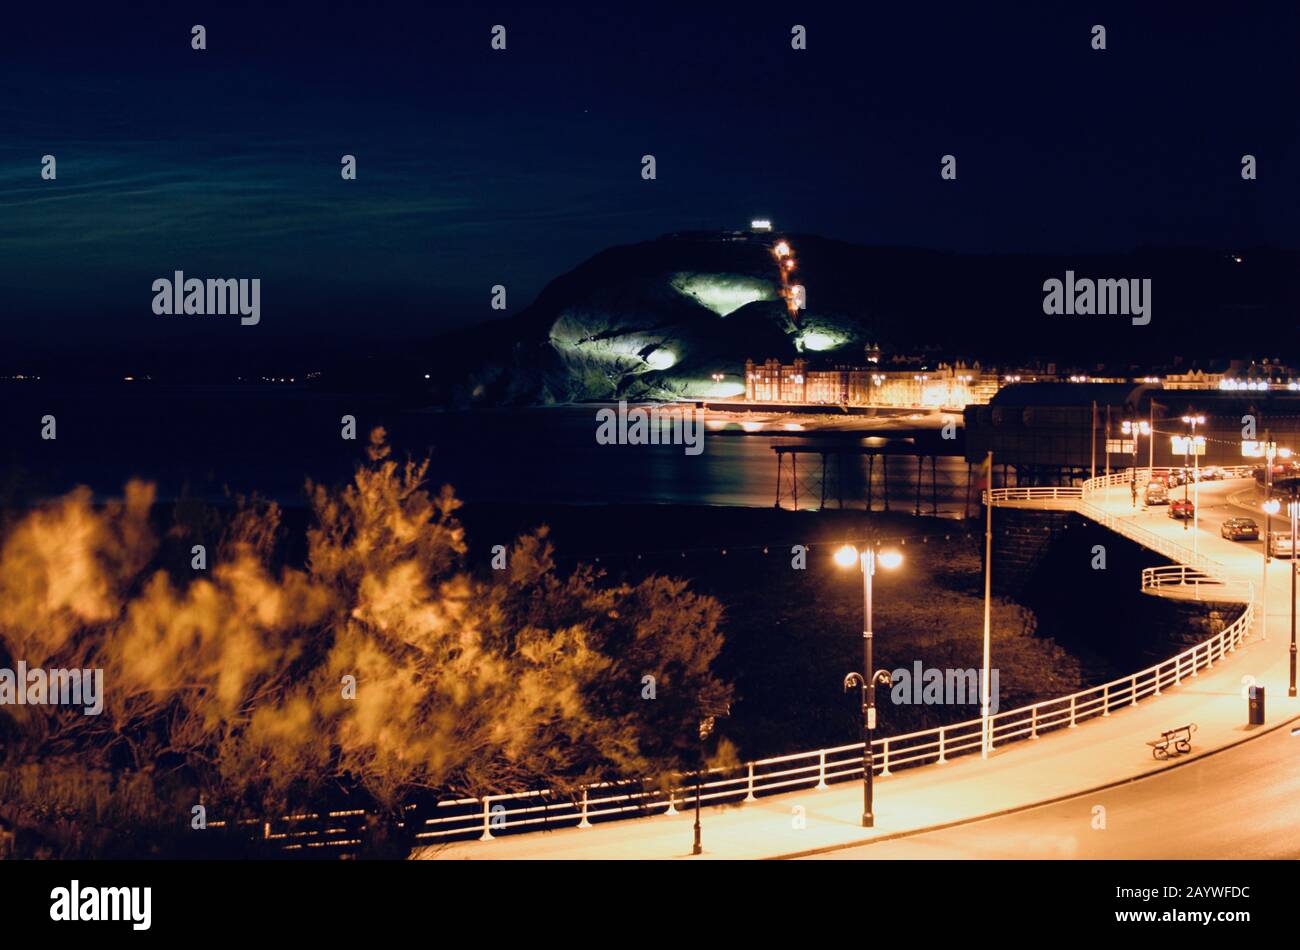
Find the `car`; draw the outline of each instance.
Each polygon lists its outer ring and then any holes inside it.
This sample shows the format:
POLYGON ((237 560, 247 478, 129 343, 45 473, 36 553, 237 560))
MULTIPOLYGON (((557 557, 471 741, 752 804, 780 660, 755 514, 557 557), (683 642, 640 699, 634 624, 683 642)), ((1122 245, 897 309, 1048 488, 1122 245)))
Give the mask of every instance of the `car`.
POLYGON ((1279 557, 1294 558, 1294 552, 1289 532, 1270 532, 1268 554, 1273 557, 1279 557))
POLYGON ((1145 504, 1149 506, 1169 503, 1167 487, 1161 482, 1154 481, 1147 485, 1145 493, 1145 504))
POLYGON ((1191 519, 1194 514, 1194 506, 1192 502, 1188 500, 1179 499, 1171 502, 1168 511, 1169 517, 1179 519, 1191 519))
POLYGON ((1252 473, 1257 483, 1264 484, 1267 479, 1276 482, 1288 475, 1288 466, 1281 464, 1275 464, 1271 466, 1260 465, 1255 468, 1252 473), (1271 474, 1266 470, 1271 467, 1271 474))
POLYGON ((1241 517, 1234 517, 1224 521, 1221 527, 1221 537, 1234 541, 1243 540, 1257 540, 1259 536, 1259 527, 1253 519, 1241 517))

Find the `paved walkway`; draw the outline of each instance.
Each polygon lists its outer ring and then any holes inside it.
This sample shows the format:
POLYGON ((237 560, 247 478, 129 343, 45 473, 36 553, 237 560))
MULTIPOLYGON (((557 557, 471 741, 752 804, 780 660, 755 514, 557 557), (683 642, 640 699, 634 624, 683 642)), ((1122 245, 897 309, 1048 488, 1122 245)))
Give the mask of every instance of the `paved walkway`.
MULTIPOLYGON (((876 779, 875 829, 861 829, 862 783, 852 782, 767 797, 743 805, 705 808, 703 816, 704 854, 699 858, 769 858, 839 847, 980 818, 1093 790, 1171 767, 1153 760, 1144 741, 1173 726, 1197 722, 1193 754, 1173 761, 1183 763, 1238 742, 1300 714, 1300 700, 1288 698, 1289 562, 1273 561, 1268 586, 1268 638, 1261 640, 1259 621, 1244 646, 1199 676, 1112 714, 996 749, 986 761, 974 754, 876 779), (1267 727, 1248 728, 1245 689, 1251 678, 1267 688, 1267 727)), ((471 859, 676 858, 690 856, 693 815, 684 814, 609 822, 587 829, 562 829, 423 849, 416 857, 471 859)), ((1228 542, 1218 536, 1217 521, 1207 516, 1196 541, 1199 552, 1226 565, 1234 581, 1255 583, 1258 593, 1263 567, 1259 547, 1228 542)), ((1092 495, 1090 502, 1169 539, 1190 545, 1190 532, 1159 509, 1134 514, 1127 486, 1092 495)), ((1233 481, 1202 487, 1201 510, 1227 506, 1231 495, 1240 495, 1246 483, 1233 481)))

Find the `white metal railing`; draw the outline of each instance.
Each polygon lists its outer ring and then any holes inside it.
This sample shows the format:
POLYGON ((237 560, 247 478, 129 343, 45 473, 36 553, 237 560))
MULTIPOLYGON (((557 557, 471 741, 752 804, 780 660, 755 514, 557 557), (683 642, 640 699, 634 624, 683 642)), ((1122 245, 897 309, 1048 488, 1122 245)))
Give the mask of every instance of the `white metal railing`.
POLYGON ((1081 502, 1077 509, 1080 514, 1174 561, 1202 571, 1208 575, 1225 581, 1229 578, 1227 568, 1220 562, 1203 554, 1193 551, 1173 540, 1143 528, 1126 518, 1119 516, 1086 502, 1081 502))
MULTIPOLYGON (((1076 510, 1090 519, 1120 534, 1185 566, 1195 568, 1225 583, 1229 580, 1227 569, 1220 563, 1173 540, 1141 527, 1122 515, 1116 515, 1088 501, 1091 496, 1104 488, 1129 485, 1134 479, 1133 469, 1126 469, 1089 479, 1080 486, 988 489, 984 493, 984 501, 995 505, 1010 501, 1052 499, 1077 499, 1076 510)), ((1162 475, 1182 469, 1158 468, 1138 468, 1136 475, 1139 484, 1145 484, 1153 475, 1162 475)), ((1219 467, 1232 478, 1249 477, 1253 471, 1253 466, 1219 467)))
POLYGON ((991 497, 995 502, 1018 501, 1024 500, 1028 501, 1054 499, 1080 499, 1082 495, 1082 488, 1078 486, 1033 486, 1029 487, 1001 488, 985 491, 986 500, 991 497))
MULTIPOLYGON (((1218 600, 1244 600, 1245 610, 1221 632, 1163 662, 1101 685, 990 716, 991 742, 996 745, 1073 727, 1089 719, 1104 718, 1199 675, 1242 645, 1254 620, 1253 584, 1231 581, 1224 566, 1083 500, 1100 487, 1128 484, 1133 476, 1128 470, 1090 480, 1080 487, 994 489, 985 493, 985 501, 1028 500, 1039 498, 1075 499, 1081 514, 1181 563, 1142 570, 1142 590, 1168 589, 1175 586, 1213 587, 1218 600)), ((421 821, 415 839, 425 844, 477 837, 486 841, 503 834, 562 827, 590 828, 594 822, 639 816, 672 814, 694 805, 697 792, 694 775, 682 775, 669 788, 654 788, 635 781, 596 783, 573 791, 539 790, 439 801, 433 816, 419 820, 413 806, 407 809, 406 820, 421 821)), ((862 777, 863 742, 751 761, 732 768, 710 770, 702 774, 698 794, 701 803, 746 802, 799 788, 825 789, 829 784, 862 777)), ((877 775, 886 776, 898 768, 944 763, 950 758, 981 749, 983 720, 974 718, 959 723, 873 740, 877 775)), ((362 832, 354 827, 361 810, 282 816, 284 830, 248 819, 239 824, 262 825, 261 837, 297 849, 357 846, 362 832)))
POLYGON ((1193 599, 1235 602, 1245 602, 1253 599, 1254 589, 1253 583, 1233 580, 1211 575, 1200 569, 1180 564, 1143 568, 1141 579, 1141 590, 1146 593, 1161 593, 1190 594, 1193 599))
MULTIPOLYGON (((1181 563, 1142 570, 1142 590, 1213 587, 1218 599, 1245 601, 1245 611, 1221 632, 1161 663, 1104 684, 990 716, 993 746, 1064 728, 1132 706, 1208 669, 1243 643, 1254 619, 1253 584, 1231 581, 1223 565, 1086 502, 1087 496, 1100 488, 1129 484, 1134 474, 1127 470, 1087 481, 1083 486, 995 489, 984 492, 986 502, 1047 499, 1074 499, 1081 514, 1181 563)), ((426 843, 475 837, 487 841, 499 834, 560 827, 588 828, 598 821, 657 814, 676 814, 679 807, 693 807, 697 793, 694 776, 680 776, 672 786, 661 790, 634 781, 591 784, 570 792, 538 790, 441 801, 414 838, 426 843)), ((707 770, 698 785, 700 803, 746 802, 798 788, 825 789, 830 783, 862 777, 862 742, 757 760, 733 768, 707 770)), ((946 762, 949 758, 981 749, 983 720, 976 718, 955 724, 873 740, 877 775, 888 776, 893 769, 946 762)), ((279 831, 264 822, 261 836, 293 848, 356 845, 360 840, 347 824, 362 812, 356 810, 282 817, 287 830, 279 831), (324 828, 295 828, 301 822, 324 822, 324 828)), ((1171 469, 1138 469, 1138 478, 1166 472, 1171 469)), ((1231 468, 1234 477, 1250 474, 1250 465, 1231 468)))
MULTIPOLYGON (((1091 478, 1076 486, 1033 486, 985 489, 984 496, 986 503, 991 500, 994 504, 1011 501, 1028 501, 1054 499, 1086 499, 1092 494, 1103 489, 1120 486, 1128 486, 1134 482, 1144 488, 1154 477, 1166 477, 1172 473, 1184 471, 1181 467, 1142 467, 1135 470, 1128 468, 1091 478)), ((1216 466, 1218 470, 1230 478, 1251 477, 1254 466, 1242 465, 1238 466, 1216 466)))
MULTIPOLYGON (((1218 599, 1245 602, 1244 611, 1221 632, 1163 662, 1104 684, 990 716, 993 746, 1020 739, 1035 739, 1042 733, 1075 726, 1155 696, 1210 668, 1243 643, 1254 620, 1255 609, 1253 584, 1232 582, 1223 565, 1081 500, 1101 482, 1127 485, 1133 473, 1112 474, 1075 489, 996 489, 988 494, 995 503, 1017 497, 1078 498, 1081 513, 1182 564, 1143 570, 1142 589, 1167 589, 1174 585, 1214 588, 1218 599)), ((415 838, 429 843, 476 836, 487 842, 498 834, 568 826, 587 828, 595 821, 658 814, 676 814, 678 807, 693 807, 697 793, 693 776, 681 776, 670 789, 649 789, 636 782, 600 783, 569 793, 542 789, 441 803, 440 814, 427 819, 415 838)), ((710 770, 701 776, 698 793, 701 804, 745 801, 798 788, 826 788, 830 783, 861 777, 863 743, 750 761, 735 768, 710 770)), ((899 768, 938 763, 981 748, 983 723, 977 719, 872 741, 880 776, 899 768)))
MULTIPOLYGON (((1098 476, 1086 480, 1081 487, 1085 498, 1091 493, 1105 488, 1128 485, 1135 481, 1143 487, 1155 477, 1166 477, 1174 473, 1181 473, 1185 471, 1193 475, 1195 471, 1192 467, 1138 467, 1135 477, 1133 468, 1119 470, 1108 475, 1098 476)), ((1228 478, 1239 478, 1252 476, 1255 467, 1251 465, 1239 465, 1237 466, 1214 466, 1228 478)))
MULTIPOLYGON (((682 776, 670 790, 648 790, 634 781, 586 786, 571 794, 537 790, 443 803, 446 814, 427 818, 416 839, 427 843, 476 836, 485 842, 499 834, 565 826, 587 828, 596 820, 670 813, 694 805, 696 792, 692 776, 682 776)), ((1106 717, 1197 676, 1240 647, 1253 621, 1254 604, 1249 602, 1240 616, 1216 635, 1156 665, 1098 686, 990 716, 993 746, 1020 739, 1033 739, 1055 729, 1072 728, 1089 719, 1106 717)), ((798 788, 825 788, 829 783, 862 777, 862 742, 842 746, 751 761, 734 768, 711 770, 703 774, 699 794, 701 803, 739 802, 798 788)), ((897 768, 943 763, 949 758, 981 749, 982 720, 976 718, 955 724, 873 740, 877 774, 886 776, 897 768)))

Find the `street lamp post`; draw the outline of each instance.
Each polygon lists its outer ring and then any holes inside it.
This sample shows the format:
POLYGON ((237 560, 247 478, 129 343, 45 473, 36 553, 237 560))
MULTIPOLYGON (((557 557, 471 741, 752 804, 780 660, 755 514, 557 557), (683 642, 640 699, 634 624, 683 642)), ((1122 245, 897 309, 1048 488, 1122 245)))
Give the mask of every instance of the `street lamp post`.
POLYGON ((1270 431, 1266 430, 1264 451, 1265 457, 1265 497, 1263 508, 1265 515, 1264 554, 1264 565, 1261 589, 1261 639, 1267 639, 1267 617, 1268 605, 1267 584, 1271 554, 1271 516, 1278 511, 1279 505, 1271 496, 1273 460, 1276 454, 1270 431))
POLYGON ((1296 487, 1293 482, 1291 489, 1291 501, 1288 506, 1291 524, 1290 568, 1291 582, 1289 670, 1289 680, 1288 697, 1297 696, 1296 677, 1296 660, 1297 654, 1296 631, 1296 552, 1298 515, 1300 515, 1300 503, 1297 499, 1296 487))
MULTIPOLYGON (((1199 450, 1204 438, 1198 443, 1196 433, 1196 427, 1205 423, 1205 417, 1201 415, 1182 416, 1182 421, 1190 426, 1190 434, 1186 444, 1193 457, 1194 467, 1194 479, 1196 483, 1194 491, 1192 526, 1193 534, 1193 547, 1194 553, 1198 548, 1199 500, 1199 450)), ((1186 477, 1186 453, 1185 455, 1184 477, 1186 477)), ((1187 522, 1184 518, 1184 527, 1187 528, 1187 522)), ((1185 502, 1187 486, 1185 482, 1185 502)))
POLYGON ((856 686, 861 688, 864 744, 863 759, 864 777, 862 827, 873 827, 874 767, 873 741, 876 717, 874 690, 877 685, 887 684, 892 680, 887 670, 878 670, 873 673, 873 631, 872 627, 873 589, 873 578, 877 564, 888 569, 896 568, 902 561, 901 555, 895 552, 884 552, 878 555, 870 546, 860 553, 849 544, 837 550, 835 561, 842 567, 849 567, 860 561, 864 582, 863 673, 851 672, 844 678, 844 691, 856 686))
POLYGON ((718 704, 706 705, 704 709, 705 715, 700 719, 698 731, 700 742, 700 762, 696 772, 694 837, 691 855, 702 854, 701 824, 702 778, 705 768, 705 743, 714 730, 717 716, 728 716, 731 708, 729 703, 718 704))
POLYGON ((1131 494, 1134 509, 1137 509, 1137 485, 1136 476, 1138 465, 1138 438, 1141 433, 1152 437, 1152 432, 1149 421, 1134 419, 1122 421, 1122 434, 1132 436, 1131 494))

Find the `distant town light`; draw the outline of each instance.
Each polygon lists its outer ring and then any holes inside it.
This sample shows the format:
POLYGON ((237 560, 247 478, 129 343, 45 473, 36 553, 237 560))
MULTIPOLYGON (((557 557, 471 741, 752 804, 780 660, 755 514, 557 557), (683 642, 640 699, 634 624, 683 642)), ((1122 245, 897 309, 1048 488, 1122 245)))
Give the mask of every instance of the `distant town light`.
POLYGON ((770 219, 752 219, 750 227, 752 231, 761 232, 769 232, 773 229, 770 219))

